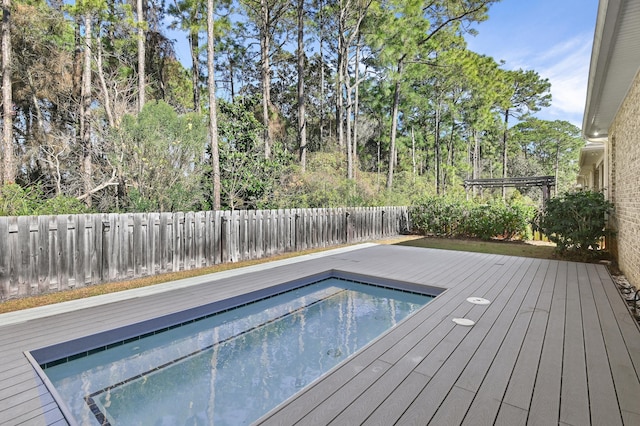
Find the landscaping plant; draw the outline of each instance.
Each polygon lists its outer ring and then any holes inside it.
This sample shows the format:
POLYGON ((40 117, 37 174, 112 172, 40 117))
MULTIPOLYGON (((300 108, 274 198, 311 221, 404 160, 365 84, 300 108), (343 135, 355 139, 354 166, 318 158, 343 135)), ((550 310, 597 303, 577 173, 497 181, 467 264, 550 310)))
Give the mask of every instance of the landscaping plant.
POLYGON ((557 244, 557 249, 562 253, 570 251, 574 251, 582 255, 587 255, 600 248, 600 241, 607 235, 606 224, 606 215, 612 211, 613 205, 605 199, 601 192, 587 191, 567 192, 547 201, 541 216, 539 225, 543 233, 547 235, 549 239, 557 244))
POLYGON ((410 208, 411 221, 414 231, 421 234, 450 237, 470 237, 488 240, 495 238, 500 238, 509 240, 517 238, 526 239, 530 238, 530 230, 529 225, 533 219, 535 209, 521 197, 515 197, 507 203, 499 199, 484 201, 467 201, 465 198, 430 196, 410 208))

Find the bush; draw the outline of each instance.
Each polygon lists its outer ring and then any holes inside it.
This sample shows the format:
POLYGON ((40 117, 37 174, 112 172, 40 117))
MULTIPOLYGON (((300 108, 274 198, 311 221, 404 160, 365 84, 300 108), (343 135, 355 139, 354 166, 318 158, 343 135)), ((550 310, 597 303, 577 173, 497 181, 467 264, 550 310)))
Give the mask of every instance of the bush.
POLYGON ((420 202, 415 206, 410 209, 410 217, 412 225, 417 232, 424 234, 430 234, 438 236, 459 236, 465 233, 463 224, 466 222, 466 217, 469 213, 469 206, 467 201, 459 198, 443 196, 430 196, 420 202))
POLYGON ((460 197, 435 197, 429 197, 410 209, 411 220, 415 231, 419 233, 439 236, 454 237, 473 237, 487 240, 493 238, 500 237, 506 239, 512 239, 518 237, 524 239, 530 238, 529 226, 534 216, 535 209, 520 197, 514 199, 507 203, 500 200, 493 200, 486 202, 468 201, 460 197))
POLYGON ((547 201, 540 220, 540 228, 547 235, 549 239, 557 244, 557 249, 561 252, 573 250, 586 255, 591 250, 598 250, 601 239, 608 234, 605 229, 605 215, 613 210, 613 205, 605 199, 603 193, 591 191, 581 191, 577 192, 568 192, 547 201))
POLYGON ((27 189, 23 189, 20 185, 14 183, 12 184, 6 184, 0 187, 0 216, 18 216, 34 214, 37 204, 37 200, 38 194, 35 194, 36 191, 27 189))
POLYGON ((84 203, 73 197, 63 196, 57 196, 52 198, 46 199, 38 187, 33 187, 23 188, 17 184, 7 184, 0 187, 0 216, 50 215, 87 213, 89 210, 84 203))
POLYGON ((73 197, 65 196, 56 196, 56 197, 45 200, 37 209, 33 214, 38 215, 52 215, 75 214, 91 213, 91 209, 88 208, 84 202, 73 197))

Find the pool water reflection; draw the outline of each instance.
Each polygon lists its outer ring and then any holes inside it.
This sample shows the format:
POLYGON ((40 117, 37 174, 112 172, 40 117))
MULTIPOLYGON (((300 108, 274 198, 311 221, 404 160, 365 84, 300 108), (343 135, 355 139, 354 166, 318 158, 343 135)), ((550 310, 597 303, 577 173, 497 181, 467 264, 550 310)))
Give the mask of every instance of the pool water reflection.
POLYGON ((138 425, 231 425, 250 424, 430 301, 432 296, 368 285, 336 278, 331 278, 150 336, 44 369, 46 374, 79 424, 138 425))

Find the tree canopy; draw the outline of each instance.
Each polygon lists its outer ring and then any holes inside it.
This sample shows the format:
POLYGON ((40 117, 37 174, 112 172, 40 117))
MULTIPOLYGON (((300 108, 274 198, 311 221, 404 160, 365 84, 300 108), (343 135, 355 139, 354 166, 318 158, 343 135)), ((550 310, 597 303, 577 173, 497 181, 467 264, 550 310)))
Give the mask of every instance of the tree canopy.
POLYGON ((581 143, 579 129, 565 121, 543 121, 532 115, 551 104, 550 83, 534 70, 509 70, 504 63, 468 50, 464 37, 473 32, 473 24, 491 18, 491 5, 499 0, 325 0, 216 2, 200 0, 180 0, 167 5, 157 1, 84 0, 72 3, 55 0, 4 0, 7 17, 2 23, 3 141, 0 149, 2 185, 17 184, 32 199, 75 199, 94 211, 132 211, 236 208, 318 207, 357 204, 409 203, 427 195, 461 192, 463 179, 540 174, 554 174, 562 191, 573 185, 581 143), (191 64, 180 63, 175 56, 177 37, 185 39, 191 64))

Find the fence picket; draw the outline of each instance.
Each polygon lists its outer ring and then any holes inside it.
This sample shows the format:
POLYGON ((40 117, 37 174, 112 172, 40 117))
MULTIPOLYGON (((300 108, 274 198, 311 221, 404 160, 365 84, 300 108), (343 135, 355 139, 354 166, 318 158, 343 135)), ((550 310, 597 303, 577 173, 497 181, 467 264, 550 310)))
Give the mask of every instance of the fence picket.
POLYGON ((131 278, 202 267, 222 263, 261 258, 276 254, 369 240, 397 234, 409 225, 406 207, 377 207, 373 208, 328 208, 243 211, 226 211, 159 213, 71 215, 19 217, 0 217, 0 300, 131 278))

